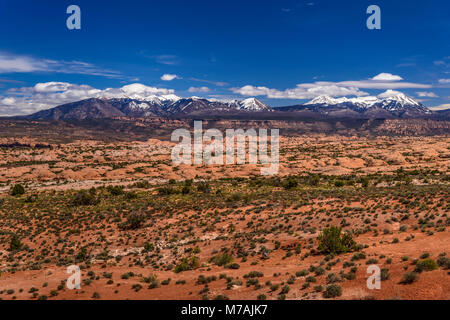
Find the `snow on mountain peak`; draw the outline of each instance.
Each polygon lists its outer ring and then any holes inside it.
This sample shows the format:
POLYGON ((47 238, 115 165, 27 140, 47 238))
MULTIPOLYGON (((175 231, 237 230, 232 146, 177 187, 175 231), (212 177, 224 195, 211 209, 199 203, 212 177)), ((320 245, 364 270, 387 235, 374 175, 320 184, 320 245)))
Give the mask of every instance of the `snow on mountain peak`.
POLYGON ((268 110, 269 108, 268 106, 255 98, 248 98, 238 102, 239 108, 239 109, 248 110, 260 111, 261 110, 268 110))
POLYGON ((304 104, 306 105, 321 104, 327 104, 329 105, 333 104, 337 104, 336 99, 333 98, 327 95, 321 95, 304 104))
POLYGON ((386 107, 390 109, 397 109, 400 107, 402 108, 407 106, 419 107, 423 105, 401 92, 392 90, 389 90, 377 96, 369 96, 350 98, 345 97, 337 98, 333 98, 329 96, 325 95, 319 96, 304 104, 305 105, 319 105, 331 106, 341 104, 350 103, 355 105, 361 108, 368 108, 380 105, 380 103, 382 107, 386 107))

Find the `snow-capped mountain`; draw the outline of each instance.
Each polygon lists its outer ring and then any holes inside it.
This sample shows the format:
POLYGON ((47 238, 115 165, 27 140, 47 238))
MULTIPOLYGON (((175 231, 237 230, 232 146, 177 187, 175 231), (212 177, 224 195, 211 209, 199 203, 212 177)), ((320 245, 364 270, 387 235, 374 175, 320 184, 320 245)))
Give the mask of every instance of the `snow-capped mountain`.
POLYGON ((376 105, 386 110, 391 111, 397 111, 402 110, 409 111, 413 110, 426 113, 431 113, 431 111, 420 103, 402 93, 386 98, 376 105))
POLYGON ((127 117, 165 117, 172 116, 225 114, 240 112, 242 113, 264 111, 272 111, 270 107, 255 98, 250 98, 240 101, 239 100, 227 101, 210 100, 198 97, 182 98, 172 95, 159 96, 153 95, 144 97, 136 100, 134 95, 127 96, 122 94, 118 97, 108 98, 104 96, 84 100, 63 105, 50 109, 41 111, 27 117, 34 119, 53 119, 55 120, 76 119, 80 120, 92 118, 106 118, 122 116, 127 117))
POLYGON ((255 98, 248 98, 246 99, 238 102, 238 108, 239 110, 258 111, 267 111, 271 110, 271 108, 265 104, 255 98))
POLYGON ((396 92, 389 96, 380 98, 374 96, 370 96, 351 98, 341 97, 343 98, 335 98, 325 95, 319 96, 304 104, 299 106, 295 106, 297 110, 303 109, 321 113, 324 114, 334 114, 338 113, 342 114, 346 113, 348 114, 356 112, 364 115, 377 116, 392 116, 411 117, 430 114, 432 113, 429 109, 425 107, 420 103, 402 93, 396 92))
POLYGON ((336 98, 325 95, 319 96, 304 104, 284 107, 272 108, 255 98, 249 98, 242 100, 232 100, 224 101, 197 97, 181 98, 173 94, 160 96, 151 94, 137 98, 133 93, 110 97, 105 96, 78 101, 35 113, 27 117, 33 119, 51 119, 58 120, 75 119, 79 120, 97 118, 130 117, 138 118, 153 117, 160 117, 211 116, 217 117, 238 114, 250 117, 254 114, 259 113, 258 117, 265 116, 269 112, 275 116, 309 116, 351 118, 393 118, 397 117, 406 118, 421 117, 434 114, 420 103, 402 93, 392 92, 392 94, 375 97, 371 96, 351 98, 344 97, 336 98))
POLYGON ((361 108, 368 108, 381 101, 377 97, 371 96, 351 98, 344 97, 340 98, 333 98, 329 96, 325 95, 321 95, 306 103, 303 105, 325 105, 329 106, 343 104, 348 104, 346 103, 352 104, 361 108))

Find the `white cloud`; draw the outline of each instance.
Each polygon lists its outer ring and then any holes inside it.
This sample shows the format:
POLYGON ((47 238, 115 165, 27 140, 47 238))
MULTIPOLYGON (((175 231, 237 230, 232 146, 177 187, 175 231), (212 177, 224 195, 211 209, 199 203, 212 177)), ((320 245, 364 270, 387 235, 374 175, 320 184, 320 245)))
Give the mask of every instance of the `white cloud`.
POLYGON ((198 92, 203 93, 209 92, 211 90, 208 87, 204 86, 200 87, 191 87, 187 90, 192 93, 198 92))
POLYGON ((175 79, 179 79, 181 77, 179 77, 175 74, 164 74, 161 76, 161 80, 166 81, 171 81, 175 79))
POLYGON ((422 91, 420 92, 416 92, 416 94, 420 97, 425 97, 436 98, 438 97, 435 93, 431 92, 422 91))
POLYGON ((1 101, 0 99, 0 105, 4 105, 8 106, 12 105, 17 101, 13 98, 9 97, 5 98, 4 97, 1 101))
POLYGON ((381 99, 382 99, 391 97, 397 95, 402 94, 402 92, 393 90, 388 90, 376 96, 381 99))
POLYGON ((335 82, 319 81, 312 83, 305 83, 299 84, 294 88, 282 90, 274 89, 262 86, 257 86, 247 85, 240 88, 231 88, 232 92, 246 96, 265 96, 276 99, 307 99, 314 98, 320 95, 327 95, 335 97, 344 96, 364 96, 369 94, 359 89, 377 89, 386 90, 412 88, 419 88, 423 89, 432 87, 431 85, 407 82, 403 82, 401 77, 387 73, 382 73, 368 80, 345 81, 335 82))
POLYGON ((48 109, 66 103, 77 101, 94 97, 116 98, 129 97, 135 99, 143 99, 155 95, 160 95, 170 97, 175 97, 173 89, 151 87, 138 83, 127 85, 120 88, 109 88, 102 90, 86 85, 80 85, 63 82, 48 82, 46 83, 38 83, 32 87, 13 88, 6 91, 7 97, 0 97, 0 116, 22 115, 29 114, 45 109, 48 109))
POLYGON ((432 87, 431 85, 415 83, 405 82, 380 81, 377 80, 362 80, 358 81, 348 81, 336 82, 337 85, 344 86, 353 86, 358 88, 367 89, 394 89, 417 88, 423 88, 423 89, 432 87))
POLYGON ((80 61, 61 61, 37 58, 29 56, 12 54, 8 53, 0 52, 0 73, 22 73, 43 72, 47 72, 71 74, 80 74, 110 77, 121 77, 120 73, 115 71, 100 68, 92 64, 80 61))
POLYGON ((403 80, 403 78, 397 75, 395 75, 388 73, 381 73, 376 76, 372 78, 371 79, 371 80, 380 81, 398 81, 403 80))
POLYGON ((439 81, 438 82, 442 84, 446 84, 450 83, 450 79, 439 79, 439 81))
POLYGON ((442 105, 431 107, 429 107, 429 109, 434 111, 441 110, 445 110, 450 109, 450 104, 442 104, 442 105))
POLYGON ((257 87, 249 85, 239 88, 232 88, 231 90, 235 93, 245 96, 267 96, 268 98, 279 99, 309 99, 320 95, 341 96, 355 95, 356 96, 363 96, 368 95, 368 93, 361 91, 354 87, 342 87, 334 84, 328 85, 306 84, 299 84, 296 88, 288 89, 282 91, 261 86, 257 87))

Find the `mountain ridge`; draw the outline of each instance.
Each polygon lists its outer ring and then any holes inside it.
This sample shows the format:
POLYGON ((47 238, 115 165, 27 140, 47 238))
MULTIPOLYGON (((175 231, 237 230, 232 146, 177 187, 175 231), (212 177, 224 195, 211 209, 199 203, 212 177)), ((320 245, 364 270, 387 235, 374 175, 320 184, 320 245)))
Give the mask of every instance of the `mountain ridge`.
POLYGON ((251 117, 252 114, 275 113, 291 113, 297 116, 305 115, 312 116, 363 118, 405 118, 428 117, 438 114, 430 110, 417 101, 401 93, 400 93, 383 98, 370 96, 351 98, 344 97, 338 98, 322 95, 302 104, 272 108, 256 98, 247 98, 243 100, 234 100, 224 101, 197 97, 181 98, 174 95, 164 96, 153 95, 148 97, 136 99, 132 97, 97 97, 73 102, 54 107, 50 109, 40 111, 23 117, 36 120, 42 119, 61 120, 76 119, 80 120, 102 118, 127 117, 141 118, 154 117, 178 117, 214 115, 218 117, 239 114, 251 117))

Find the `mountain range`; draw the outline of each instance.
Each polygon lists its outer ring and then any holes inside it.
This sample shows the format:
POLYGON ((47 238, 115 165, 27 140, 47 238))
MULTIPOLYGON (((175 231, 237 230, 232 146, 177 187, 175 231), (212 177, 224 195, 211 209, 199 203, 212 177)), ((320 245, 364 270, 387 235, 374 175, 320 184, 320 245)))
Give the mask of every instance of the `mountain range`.
POLYGON ((129 117, 137 118, 158 117, 189 117, 214 115, 215 116, 227 116, 235 114, 243 114, 249 117, 253 114, 281 114, 301 116, 341 117, 358 118, 416 118, 440 115, 449 116, 449 112, 433 112, 417 101, 400 92, 382 99, 373 96, 350 98, 334 98, 325 95, 319 96, 308 102, 302 104, 273 108, 254 98, 224 101, 196 97, 180 98, 174 95, 141 97, 124 97, 112 98, 98 97, 74 102, 62 105, 26 116, 26 118, 36 120, 40 119, 65 120, 73 119, 80 120, 102 118, 129 117))

